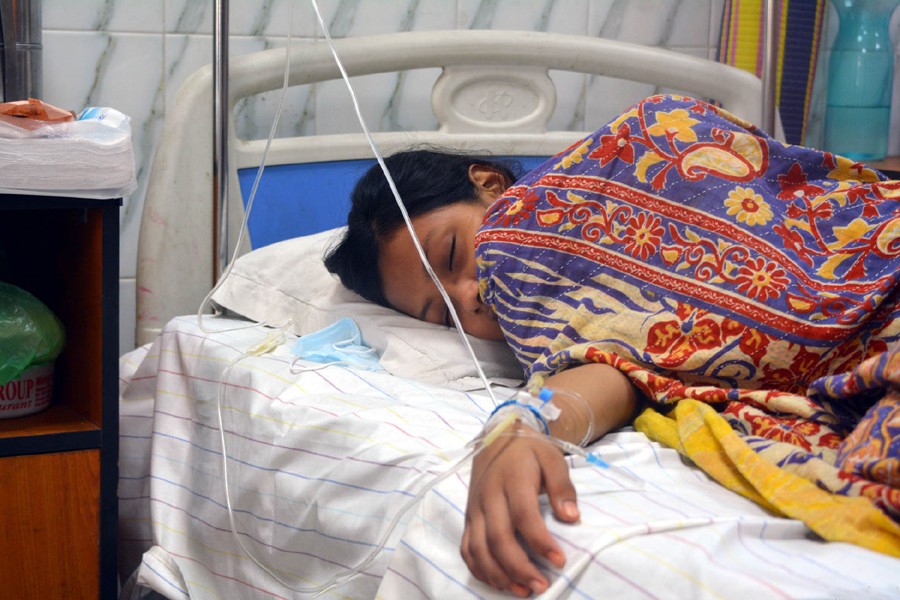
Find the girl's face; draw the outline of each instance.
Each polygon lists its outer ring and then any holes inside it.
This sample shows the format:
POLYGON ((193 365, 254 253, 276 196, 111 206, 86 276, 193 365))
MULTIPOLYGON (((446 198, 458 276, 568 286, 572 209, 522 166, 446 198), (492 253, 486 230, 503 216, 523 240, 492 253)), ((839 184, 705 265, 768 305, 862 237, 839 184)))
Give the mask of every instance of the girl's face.
MULTIPOLYGON (((470 177, 478 189, 479 197, 477 201, 455 203, 412 218, 413 227, 431 266, 450 297, 465 332, 476 337, 492 340, 502 340, 503 336, 492 309, 483 303, 479 294, 476 276, 474 239, 486 210, 507 186, 501 175, 487 168, 474 165, 470 169, 470 177)), ((382 283, 386 298, 391 305, 402 312, 427 322, 453 326, 452 318, 436 286, 422 264, 407 228, 402 225, 382 246, 379 261, 382 283)))

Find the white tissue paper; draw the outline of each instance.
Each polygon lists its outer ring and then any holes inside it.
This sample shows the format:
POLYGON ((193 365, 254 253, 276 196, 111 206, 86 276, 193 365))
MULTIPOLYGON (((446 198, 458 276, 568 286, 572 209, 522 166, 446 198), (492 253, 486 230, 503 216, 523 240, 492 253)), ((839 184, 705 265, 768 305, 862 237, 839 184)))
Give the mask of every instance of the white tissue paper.
POLYGON ((129 117, 113 108, 103 107, 91 107, 83 110, 74 121, 50 122, 30 127, 17 127, 14 120, 0 120, 0 193, 31 194, 96 198, 121 198, 133 192, 137 187, 134 155, 129 117))

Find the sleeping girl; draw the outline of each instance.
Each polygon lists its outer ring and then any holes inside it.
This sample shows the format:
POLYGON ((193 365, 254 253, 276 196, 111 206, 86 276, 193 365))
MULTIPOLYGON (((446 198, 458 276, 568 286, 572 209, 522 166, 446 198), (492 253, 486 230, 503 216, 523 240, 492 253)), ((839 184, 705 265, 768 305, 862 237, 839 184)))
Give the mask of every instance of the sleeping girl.
MULTIPOLYGON (((850 160, 825 152, 782 144, 720 108, 688 97, 656 96, 636 104, 606 126, 525 175, 497 160, 424 150, 400 153, 385 160, 429 261, 453 303, 466 334, 506 341, 523 367, 530 388, 566 390, 560 418, 547 424, 551 435, 582 445, 629 423, 658 441, 676 446, 720 482, 772 509, 803 520, 823 538, 844 540, 900 555, 900 527, 887 516, 900 516, 900 461, 896 444, 900 404, 884 391, 900 371, 892 349, 900 334, 900 184, 850 160), (809 498, 818 493, 871 499, 873 530, 808 512, 809 498), (788 499, 774 497, 771 471, 732 480, 734 469, 757 459, 785 476, 811 483, 788 499), (713 461, 683 433, 691 419, 699 419, 721 448, 713 461), (753 450, 737 463, 728 443, 753 450)), ((571 523, 579 519, 576 497, 562 454, 524 420, 513 426, 520 435, 500 437, 474 459, 461 554, 476 578, 524 597, 550 585, 535 556, 561 568, 565 556, 545 525, 537 497, 544 491, 557 518, 571 523)), ((422 265, 380 167, 374 167, 355 186, 345 237, 326 256, 326 265, 349 288, 370 300, 428 322, 450 325, 449 311, 422 265)))

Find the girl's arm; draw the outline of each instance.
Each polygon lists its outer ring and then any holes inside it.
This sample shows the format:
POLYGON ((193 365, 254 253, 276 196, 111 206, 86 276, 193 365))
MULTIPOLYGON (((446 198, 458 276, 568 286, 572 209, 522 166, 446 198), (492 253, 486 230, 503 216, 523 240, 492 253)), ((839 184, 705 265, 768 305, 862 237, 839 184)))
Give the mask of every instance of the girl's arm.
POLYGON ((546 379, 545 387, 560 392, 553 397, 553 401, 562 411, 558 420, 549 423, 550 434, 575 444, 592 442, 614 429, 630 424, 636 416, 640 394, 627 377, 617 369, 607 364, 587 363, 570 368, 546 379), (577 394, 582 399, 569 398, 565 392, 577 394), (590 431, 589 439, 585 440, 585 434, 590 431))
MULTIPOLYGON (((517 534, 531 551, 545 558, 556 567, 562 567, 565 561, 564 555, 545 525, 540 511, 538 497, 542 490, 546 492, 555 516, 566 522, 576 522, 579 517, 575 494, 562 453, 539 433, 519 422, 510 428, 516 435, 500 437, 475 457, 472 470, 461 553, 474 576, 498 589, 511 591, 522 597, 545 591, 549 583, 531 561, 517 538, 517 534)), ((629 424, 636 414, 640 395, 623 373, 608 365, 589 363, 574 367, 548 378, 544 387, 560 391, 552 400, 562 411, 559 419, 550 423, 550 434, 576 444, 583 442, 587 431, 592 432, 588 441, 593 441, 611 430, 629 424), (575 392, 582 400, 573 399, 562 391, 575 392)))

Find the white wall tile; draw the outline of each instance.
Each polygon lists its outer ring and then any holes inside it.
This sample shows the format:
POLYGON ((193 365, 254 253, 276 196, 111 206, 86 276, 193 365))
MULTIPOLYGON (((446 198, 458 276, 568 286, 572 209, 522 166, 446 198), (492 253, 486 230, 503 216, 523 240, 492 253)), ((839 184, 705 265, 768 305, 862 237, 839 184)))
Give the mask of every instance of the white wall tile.
POLYGON ((677 3, 671 10, 664 39, 661 45, 665 47, 690 47, 707 49, 710 44, 710 32, 719 30, 719 21, 713 22, 711 12, 711 0, 683 0, 677 3))
MULTIPOLYGON (((172 101, 181 85, 200 68, 212 65, 214 49, 212 37, 208 35, 192 35, 168 34, 163 36, 165 49, 164 59, 165 63, 165 74, 164 95, 166 102, 166 110, 170 107, 172 101)), ((236 57, 269 48, 269 41, 263 38, 235 37, 229 40, 229 57, 232 61, 236 57)))
POLYGON ((585 0, 459 0, 458 29, 490 29, 540 31, 578 35, 588 34, 586 27, 589 1, 585 0))
MULTIPOLYGON (((194 0, 164 0, 165 24, 165 33, 188 34, 204 34, 211 35, 213 28, 212 24, 213 20, 214 1, 194 0)), ((228 11, 230 16, 233 11, 228 11)))
POLYGON ((440 74, 440 69, 421 69, 404 73, 399 77, 386 106, 379 119, 379 126, 384 130, 404 131, 428 129, 433 129, 437 127, 437 120, 432 109, 430 92, 440 74))
POLYGON ((599 0, 590 4, 588 35, 654 46, 668 47, 675 46, 690 46, 706 48, 708 44, 710 21, 709 0, 599 0))
MULTIPOLYGON (((245 140, 266 139, 270 132, 278 107, 281 102, 282 90, 277 90, 242 100, 236 105, 234 113, 234 132, 237 137, 245 140)), ((288 89, 274 137, 282 137, 312 135, 316 134, 315 111, 315 86, 301 86, 288 89)))
POLYGON ((657 88, 653 85, 627 81, 603 76, 593 76, 588 78, 585 117, 587 128, 591 131, 595 130, 607 123, 629 106, 638 101, 657 92, 657 88))
MULTIPOLYGON (((456 20, 456 9, 455 2, 444 0, 393 0, 389 2, 377 2, 370 0, 319 0, 320 11, 332 37, 336 38, 409 31, 449 30, 455 28, 456 20)), ((319 27, 311 34, 321 38, 319 27)))
MULTIPOLYGON (((230 35, 239 36, 287 36, 291 22, 293 22, 292 35, 301 36, 313 36, 318 29, 309 0, 233 0, 227 4, 228 27, 230 35), (293 21, 290 18, 293 5, 293 21)), ((212 35, 215 2, 211 0, 165 0, 165 29, 166 33, 212 35)))
POLYGON ((41 0, 42 26, 45 31, 51 30, 123 32, 162 33, 164 24, 164 4, 158 0, 41 0))
MULTIPOLYGON (((317 0, 319 11, 333 38, 417 30, 455 29, 456 19, 455 3, 445 0, 317 0)), ((293 1, 293 35, 300 37, 322 37, 320 25, 309 0, 242 0, 230 2, 228 10, 229 30, 232 35, 257 36, 287 36, 290 19, 291 1, 293 1)), ((187 34, 199 33, 212 34, 214 2, 202 0, 166 0, 166 31, 187 34)))
POLYGON ((707 48, 709 43, 710 25, 710 0, 603 0, 591 3, 588 34, 595 36, 666 48, 680 46, 707 48))
POLYGON ((587 76, 583 74, 564 71, 557 71, 553 70, 549 74, 557 90, 556 107, 548 122, 548 130, 575 131, 587 131, 591 129, 591 125, 585 122, 585 108, 587 85, 587 76))

